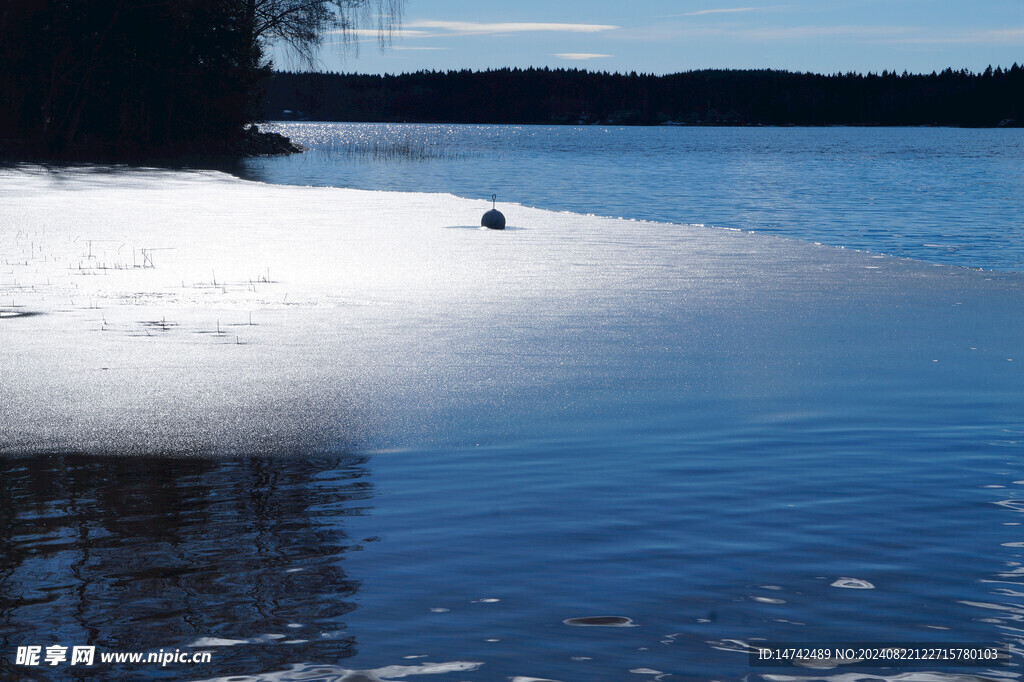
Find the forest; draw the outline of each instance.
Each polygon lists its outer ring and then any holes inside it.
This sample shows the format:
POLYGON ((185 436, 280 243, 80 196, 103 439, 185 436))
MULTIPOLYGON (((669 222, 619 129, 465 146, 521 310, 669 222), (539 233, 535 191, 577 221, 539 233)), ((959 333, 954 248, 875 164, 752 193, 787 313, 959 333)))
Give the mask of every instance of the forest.
POLYGON ((826 75, 770 70, 700 70, 666 75, 628 74, 545 68, 447 71, 425 71, 395 75, 278 72, 269 77, 259 113, 267 120, 292 119, 347 121, 537 124, 692 125, 851 125, 908 126, 929 125, 982 127, 1019 126, 1024 119, 1024 68, 1016 64, 1007 69, 990 67, 980 73, 950 69, 929 74, 853 73, 826 75))

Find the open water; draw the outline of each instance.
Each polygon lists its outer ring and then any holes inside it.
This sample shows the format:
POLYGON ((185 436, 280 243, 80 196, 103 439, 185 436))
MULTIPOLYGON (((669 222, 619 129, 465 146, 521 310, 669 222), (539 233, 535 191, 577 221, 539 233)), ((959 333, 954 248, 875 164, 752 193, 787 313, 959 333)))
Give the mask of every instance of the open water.
POLYGON ((1024 271, 1024 133, 1019 129, 890 128, 753 128, 350 124, 305 122, 268 125, 311 149, 303 155, 245 160, 239 174, 268 182, 407 191, 445 192, 472 198, 489 198, 493 192, 503 201, 572 212, 757 231, 930 262, 1005 270, 1024 271))
MULTIPOLYGON (((1021 131, 798 129, 647 129, 352 126, 310 123, 280 127, 314 149, 303 156, 248 161, 244 175, 269 182, 443 191, 567 210, 756 230, 909 258, 896 260, 753 237, 737 243, 734 260, 678 272, 651 252, 629 259, 643 232, 604 235, 616 277, 573 308, 538 299, 538 318, 521 317, 504 347, 484 330, 433 369, 471 382, 479 403, 409 390, 405 402, 416 402, 446 428, 422 444, 250 457, 172 459, 65 454, 0 458, 0 662, 11 679, 63 679, 567 681, 678 680, 964 682, 1021 679, 1024 656, 1024 317, 1021 131), (1000 642, 1012 651, 1010 666, 755 667, 747 659, 752 642, 1000 642), (102 651, 213 651, 213 662, 193 666, 106 665, 99 671, 14 665, 16 644, 94 644, 102 651), (627 288, 631 268, 647 277, 627 288)), ((600 273, 600 247, 576 256, 566 238, 567 268, 600 273)), ((514 205, 505 207, 511 225, 535 241, 548 238, 517 223, 514 205)), ((422 321, 393 322, 413 344, 422 321)))

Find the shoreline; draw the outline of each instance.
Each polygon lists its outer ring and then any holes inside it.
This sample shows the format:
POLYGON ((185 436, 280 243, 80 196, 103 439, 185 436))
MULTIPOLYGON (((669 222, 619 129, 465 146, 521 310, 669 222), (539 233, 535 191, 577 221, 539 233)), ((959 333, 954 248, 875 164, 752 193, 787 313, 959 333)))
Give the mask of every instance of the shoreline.
POLYGON ((768 129, 791 128, 891 128, 895 129, 914 128, 936 128, 969 130, 974 129, 986 130, 1001 129, 1012 130, 1024 128, 1024 123, 984 125, 929 123, 901 124, 881 123, 857 123, 853 124, 835 123, 810 124, 806 123, 771 124, 767 123, 688 123, 681 122, 659 123, 596 122, 585 123, 575 122, 495 122, 463 121, 444 119, 425 119, 421 120, 399 119, 385 119, 363 120, 304 118, 300 119, 276 118, 263 123, 318 123, 416 125, 514 126, 521 127, 614 127, 637 128, 764 128, 768 129))

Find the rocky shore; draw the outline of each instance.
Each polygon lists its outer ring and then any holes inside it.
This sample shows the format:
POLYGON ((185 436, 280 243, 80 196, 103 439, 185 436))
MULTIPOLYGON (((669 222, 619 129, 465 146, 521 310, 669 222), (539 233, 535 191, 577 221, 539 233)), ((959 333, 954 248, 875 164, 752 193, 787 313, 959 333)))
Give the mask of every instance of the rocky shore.
POLYGON ((254 125, 245 129, 239 139, 233 144, 229 144, 229 151, 235 152, 240 156, 271 156, 291 154, 305 152, 306 148, 293 142, 285 136, 274 132, 262 132, 254 125))

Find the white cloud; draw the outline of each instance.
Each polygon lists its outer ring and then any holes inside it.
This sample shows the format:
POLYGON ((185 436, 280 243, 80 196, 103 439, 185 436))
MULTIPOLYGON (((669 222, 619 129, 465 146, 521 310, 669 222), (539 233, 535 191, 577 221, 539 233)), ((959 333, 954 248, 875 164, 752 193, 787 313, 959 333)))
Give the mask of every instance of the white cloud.
POLYGON ((719 8, 699 10, 684 13, 665 15, 659 18, 693 17, 710 15, 731 14, 755 12, 762 12, 776 10, 787 10, 792 9, 792 5, 770 5, 772 6, 719 8))
POLYGON ((555 53, 553 56, 569 60, 586 60, 611 57, 614 55, 593 53, 555 53))
MULTIPOLYGON (((334 30, 324 32, 324 35, 342 35, 358 37, 377 37, 382 33, 375 29, 349 29, 347 30, 334 30)), ((432 35, 425 31, 412 30, 408 30, 404 28, 399 28, 390 32, 390 35, 395 38, 416 37, 429 37, 432 35)))
POLYGON ((997 45, 1024 45, 1024 27, 1008 27, 997 29, 964 28, 960 29, 939 29, 918 25, 865 25, 861 24, 813 25, 736 26, 720 22, 701 24, 675 22, 619 31, 607 37, 618 40, 656 42, 668 42, 690 39, 753 42, 795 42, 819 39, 832 39, 874 44, 893 44, 951 45, 958 44, 997 45))
POLYGON ((752 28, 739 28, 728 25, 706 25, 676 24, 647 27, 618 33, 614 37, 618 39, 652 41, 671 41, 683 38, 714 38, 723 40, 770 41, 783 41, 802 40, 827 37, 842 38, 856 38, 871 41, 905 40, 912 37, 923 29, 911 26, 822 25, 786 26, 768 26, 752 28))
POLYGON ((745 7, 743 8, 727 8, 702 10, 671 16, 699 16, 713 14, 746 12, 757 11, 763 8, 745 7))
POLYGON ((906 35, 914 31, 915 27, 890 26, 837 25, 831 26, 806 26, 766 27, 736 31, 735 33, 754 39, 769 40, 785 40, 824 37, 828 36, 841 37, 884 38, 906 35))
POLYGON ((985 30, 969 30, 962 33, 949 33, 930 36, 909 37, 898 42, 925 44, 951 44, 955 43, 962 44, 966 43, 993 44, 1024 45, 1024 28, 1011 28, 1007 29, 985 30))
POLYGON ((1024 45, 1024 28, 990 29, 966 29, 958 31, 939 30, 918 26, 886 26, 839 25, 835 26, 798 26, 773 28, 769 27, 727 32, 732 34, 752 39, 767 40, 783 40, 825 37, 856 38, 869 42, 899 44, 995 44, 1024 45))
POLYGON ((591 33, 613 30, 620 27, 612 25, 526 22, 506 22, 492 23, 434 20, 418 20, 405 22, 405 26, 414 29, 428 29, 441 30, 450 34, 469 35, 496 34, 523 32, 558 32, 591 33))

